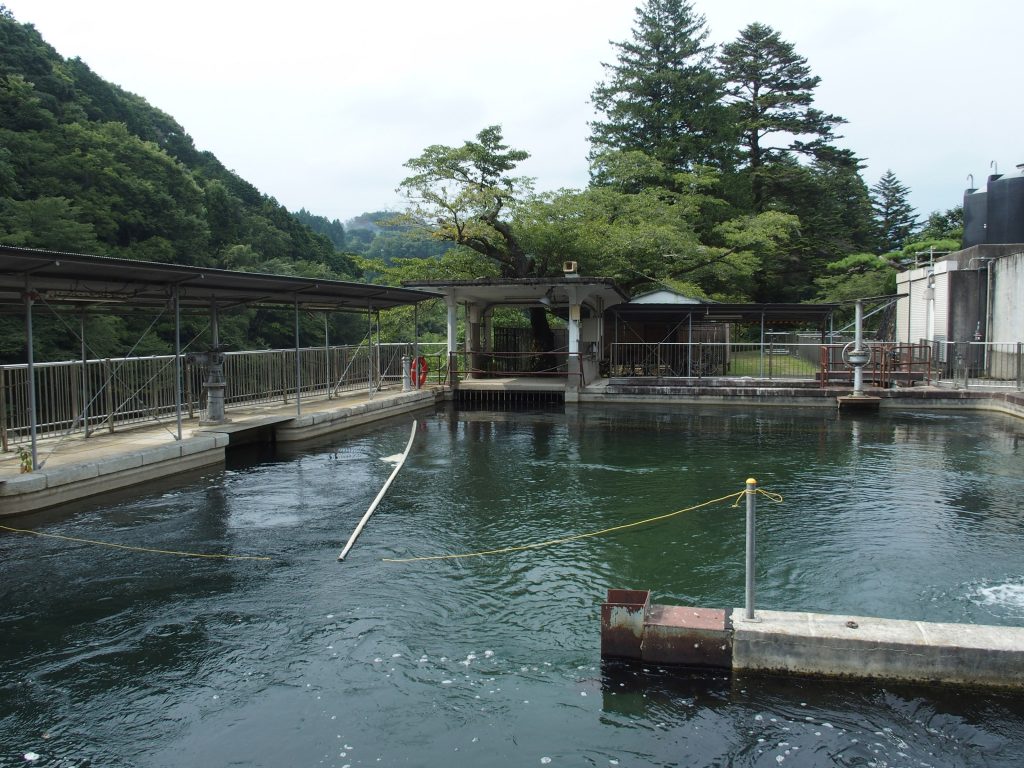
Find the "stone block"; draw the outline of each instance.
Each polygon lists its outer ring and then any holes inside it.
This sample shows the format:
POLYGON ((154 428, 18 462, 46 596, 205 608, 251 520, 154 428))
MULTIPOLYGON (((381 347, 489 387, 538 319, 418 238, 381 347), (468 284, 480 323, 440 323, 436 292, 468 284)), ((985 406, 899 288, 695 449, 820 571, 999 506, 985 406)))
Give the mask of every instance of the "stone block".
POLYGON ((47 488, 59 487, 66 484, 84 481, 99 476, 97 463, 84 463, 64 466, 45 471, 46 483, 47 488))
POLYGON ((142 466, 142 454, 139 452, 107 457, 97 460, 96 464, 100 476, 124 471, 142 466))
POLYGON ((180 456, 186 456, 217 448, 215 436, 205 434, 182 440, 180 444, 181 450, 180 456))
POLYGON ((143 466, 148 465, 181 457, 181 446, 176 441, 175 443, 149 448, 141 452, 143 466))
POLYGON ((47 483, 46 475, 40 472, 22 474, 11 477, 0 483, 0 496, 13 496, 45 490, 47 483))

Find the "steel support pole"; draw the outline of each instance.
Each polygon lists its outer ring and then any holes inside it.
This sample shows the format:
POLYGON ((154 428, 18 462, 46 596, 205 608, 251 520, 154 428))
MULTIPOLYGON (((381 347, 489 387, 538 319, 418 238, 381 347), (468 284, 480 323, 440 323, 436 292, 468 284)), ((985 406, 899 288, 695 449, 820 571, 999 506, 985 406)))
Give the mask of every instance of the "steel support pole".
POLYGON ((34 342, 32 308, 35 299, 30 287, 26 286, 24 297, 26 308, 25 324, 26 332, 26 338, 28 389, 27 396, 29 414, 31 459, 33 472, 38 466, 38 455, 37 438, 38 428, 36 408, 34 364, 34 342))
POLYGON ((1017 389, 1020 390, 1024 387, 1024 358, 1022 358, 1022 351, 1024 351, 1024 342, 1017 342, 1016 349, 1016 377, 1017 389))
MULTIPOLYGON (((859 353, 863 350, 862 343, 863 305, 862 301, 858 299, 855 304, 855 330, 854 351, 859 353)), ((853 395, 858 396, 863 395, 863 363, 854 365, 854 388, 853 395)))
POLYGON ((83 309, 80 314, 80 350, 82 375, 80 391, 82 406, 83 432, 85 438, 90 437, 89 418, 88 375, 88 365, 87 348, 85 339, 86 327, 86 311, 83 309))
POLYGON ((755 616, 754 609, 756 549, 756 492, 757 480, 749 477, 746 481, 746 550, 745 619, 754 620, 755 616))
POLYGON ((413 353, 412 355, 414 358, 420 356, 419 347, 419 333, 418 310, 418 303, 414 305, 414 340, 413 353))
POLYGON ((324 337, 325 359, 325 375, 326 379, 325 386, 325 392, 329 398, 333 373, 331 369, 331 357, 329 339, 328 314, 326 310, 324 312, 324 337))
POLYGON ((299 308, 299 304, 297 294, 294 298, 294 322, 295 344, 296 404, 296 415, 301 417, 301 390, 302 386, 301 367, 299 308))
POLYGON ((764 378, 765 342, 765 319, 764 312, 761 313, 760 328, 760 344, 759 348, 760 352, 759 359, 759 377, 763 379, 764 378))
POLYGON ((179 286, 175 285, 173 289, 173 295, 175 319, 175 406, 177 433, 177 441, 181 441, 183 436, 182 431, 182 381, 183 377, 181 345, 180 301, 179 286))
POLYGON ((367 311, 367 331, 366 335, 367 345, 367 357, 368 399, 372 400, 373 394, 373 322, 372 307, 368 306, 367 311))

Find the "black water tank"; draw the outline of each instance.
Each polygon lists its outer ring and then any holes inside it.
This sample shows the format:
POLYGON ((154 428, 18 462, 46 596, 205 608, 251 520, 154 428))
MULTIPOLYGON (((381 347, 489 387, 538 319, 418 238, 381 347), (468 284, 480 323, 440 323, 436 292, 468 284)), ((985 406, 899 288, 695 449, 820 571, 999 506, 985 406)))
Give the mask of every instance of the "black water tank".
POLYGON ((972 246, 986 244, 987 204, 987 195, 985 191, 971 188, 964 192, 963 207, 964 226, 961 247, 966 249, 972 246))
POLYGON ((1024 165, 1018 165, 1015 171, 1001 176, 990 176, 987 186, 987 229, 986 242, 990 244, 1024 243, 1024 165))

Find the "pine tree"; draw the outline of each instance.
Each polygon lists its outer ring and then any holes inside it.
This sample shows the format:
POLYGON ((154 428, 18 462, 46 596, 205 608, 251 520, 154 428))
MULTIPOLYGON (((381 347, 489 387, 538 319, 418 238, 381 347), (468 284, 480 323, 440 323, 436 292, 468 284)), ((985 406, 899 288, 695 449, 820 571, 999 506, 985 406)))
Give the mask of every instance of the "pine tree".
POLYGON ((742 30, 737 40, 724 46, 719 58, 720 74, 727 84, 726 92, 732 118, 739 132, 740 156, 750 172, 752 205, 756 211, 764 210, 768 202, 765 198, 767 165, 795 152, 817 158, 835 137, 831 129, 845 120, 813 108, 814 92, 821 79, 812 75, 806 59, 796 53, 793 45, 783 40, 778 32, 765 24, 753 23, 742 30))
POLYGON ((887 170, 878 183, 871 188, 871 198, 879 243, 879 253, 885 253, 900 250, 917 229, 918 223, 915 209, 908 203, 909 188, 902 184, 891 170, 887 170))
POLYGON ((723 166, 731 136, 727 136, 721 83, 713 67, 714 46, 707 43, 708 33, 704 16, 695 12, 688 0, 649 0, 637 9, 632 41, 614 43, 618 51, 618 62, 604 65, 609 76, 607 81, 598 84, 591 96, 596 110, 605 117, 591 122, 592 159, 609 150, 640 150, 659 161, 670 171, 683 171, 702 164, 723 166))

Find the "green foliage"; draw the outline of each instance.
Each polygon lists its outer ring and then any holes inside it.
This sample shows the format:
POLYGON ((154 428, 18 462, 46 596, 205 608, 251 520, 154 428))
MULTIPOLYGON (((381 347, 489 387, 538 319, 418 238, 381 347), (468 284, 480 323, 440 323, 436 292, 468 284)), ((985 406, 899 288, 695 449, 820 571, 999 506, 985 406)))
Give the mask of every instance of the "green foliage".
POLYGON ((939 239, 961 241, 963 234, 963 207, 958 205, 941 213, 937 211, 930 214, 927 220, 916 238, 924 241, 939 239))
POLYGON ((332 242, 303 225, 278 204, 223 167, 212 154, 197 151, 190 137, 173 119, 137 96, 101 79, 81 60, 64 60, 31 25, 20 25, 9 13, 0 14, 0 191, 4 196, 0 234, 4 242, 125 257, 224 267, 224 258, 242 244, 252 249, 256 269, 274 262, 307 262, 341 270, 338 276, 353 277, 351 262, 335 259, 332 242), (42 221, 48 215, 55 220, 49 224, 42 221))
POLYGON ((510 220, 522 199, 532 191, 532 179, 510 175, 511 171, 529 155, 525 151, 513 149, 504 144, 500 126, 489 126, 478 133, 475 141, 467 141, 460 147, 433 145, 405 164, 414 173, 402 181, 399 189, 411 203, 400 223, 414 226, 440 240, 457 244, 473 250, 499 266, 503 275, 511 277, 524 277, 537 274, 535 262, 525 252, 510 220))
POLYGON ((346 246, 346 234, 344 225, 337 219, 329 220, 325 217, 312 214, 304 208, 293 215, 298 220, 315 232, 328 238, 336 250, 343 251, 346 246))
POLYGON ((927 258, 927 254, 932 253, 939 255, 958 250, 960 249, 960 240, 940 238, 930 239, 916 239, 912 242, 907 243, 902 250, 888 256, 897 263, 904 266, 910 266, 927 258))
POLYGON ((821 79, 812 75, 807 60, 796 53, 793 45, 783 40, 778 32, 765 24, 753 23, 742 30, 737 40, 723 47, 718 61, 722 76, 726 83, 725 95, 731 119, 739 131, 739 157, 749 170, 748 176, 751 186, 751 203, 755 211, 763 211, 770 201, 766 198, 763 166, 771 164, 776 159, 796 153, 817 157, 834 137, 832 128, 846 121, 839 117, 813 108, 813 93, 821 79))
MULTIPOLYGON (((183 127, 139 97, 101 79, 81 60, 64 60, 31 25, 20 25, 8 11, 0 11, 0 243, 165 262, 347 279, 359 276, 352 259, 338 252, 326 236, 315 233, 273 200, 226 168, 211 153, 198 151, 183 127)), ((109 354, 118 355, 131 347, 151 319, 127 317, 97 323, 97 333, 107 336, 94 342, 109 354)), ((36 341, 41 360, 79 355, 76 340, 59 324, 40 320, 36 341)), ((0 360, 23 361, 25 352, 20 328, 0 335, 0 360)), ((287 324, 267 332, 255 328, 253 341, 290 345, 294 337, 287 324)), ((164 329, 137 349, 167 351, 168 332, 164 329)), ((252 323, 258 313, 248 311, 236 321, 242 326, 252 323)))
POLYGON ((697 165, 728 165, 729 149, 734 135, 721 100, 722 84, 714 69, 713 46, 708 44, 704 16, 695 12, 692 3, 682 0, 647 0, 637 9, 632 41, 613 43, 619 52, 616 64, 604 64, 609 79, 598 84, 592 93, 592 102, 602 118, 591 123, 591 140, 594 157, 610 150, 638 150, 655 159, 673 172, 691 169, 697 165))
POLYGON ((878 252, 883 253, 899 250, 913 235, 917 227, 917 219, 914 208, 908 202, 910 190, 898 180, 892 170, 887 170, 881 178, 871 189, 871 196, 878 236, 878 252))
POLYGON ((827 273, 815 279, 815 284, 818 289, 817 300, 837 303, 863 298, 890 295, 896 292, 896 278, 897 270, 884 258, 874 254, 858 253, 847 256, 828 265, 827 273))
POLYGON ((829 263, 852 253, 870 250, 874 242, 874 229, 868 191, 860 175, 860 162, 850 152, 837 150, 825 159, 816 160, 809 165, 803 165, 794 158, 783 158, 772 164, 770 174, 766 175, 766 197, 771 200, 771 209, 799 217, 799 230, 786 251, 773 254, 765 260, 754 296, 758 301, 802 301, 811 299, 814 294, 814 279, 823 273, 829 263))
POLYGON ((33 200, 0 199, 0 243, 16 246, 88 252, 97 248, 98 242, 92 224, 81 222, 81 211, 65 197, 41 197, 33 200))

